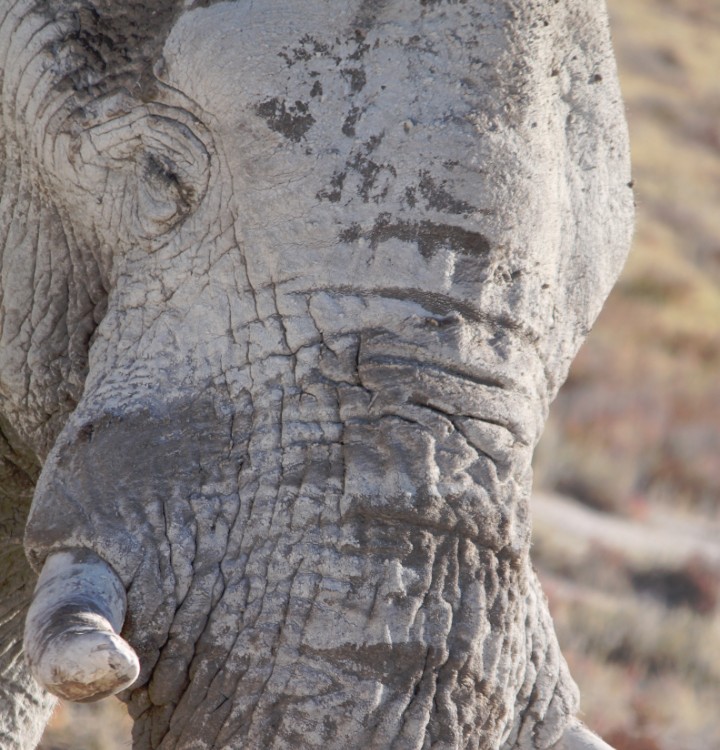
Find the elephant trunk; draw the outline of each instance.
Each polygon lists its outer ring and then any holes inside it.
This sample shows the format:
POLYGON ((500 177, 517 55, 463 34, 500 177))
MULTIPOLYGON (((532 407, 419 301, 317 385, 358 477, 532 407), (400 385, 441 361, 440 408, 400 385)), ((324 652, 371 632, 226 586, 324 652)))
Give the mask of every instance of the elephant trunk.
POLYGON ((56 552, 48 557, 41 573, 27 617, 24 638, 25 650, 31 671, 40 684, 52 693, 64 699, 83 702, 98 700, 130 686, 139 676, 139 663, 135 652, 118 634, 125 618, 126 600, 124 587, 113 569, 94 553, 83 548, 56 552))

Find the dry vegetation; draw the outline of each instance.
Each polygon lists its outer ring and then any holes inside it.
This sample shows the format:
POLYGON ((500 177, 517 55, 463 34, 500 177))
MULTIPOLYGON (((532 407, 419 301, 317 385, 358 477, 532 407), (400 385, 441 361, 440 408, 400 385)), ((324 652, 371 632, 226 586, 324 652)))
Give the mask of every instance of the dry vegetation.
MULTIPOLYGON (((716 0, 609 0, 615 42, 630 122, 638 216, 635 246, 629 263, 557 401, 535 465, 539 486, 570 495, 603 515, 587 516, 573 534, 559 528, 551 509, 563 506, 538 501, 535 555, 567 659, 582 689, 585 719, 619 750, 704 750, 720 746, 720 467, 720 47, 720 2, 716 0), (623 522, 626 526, 608 526, 602 519, 623 522)), ((95 707, 61 705, 41 746, 42 750, 118 750, 129 747, 129 722, 119 702, 111 698, 95 707)))
POLYGON ((58 706, 39 746, 38 750, 131 750, 131 728, 132 724, 123 704, 115 698, 109 698, 93 704, 74 704, 62 701, 58 706))

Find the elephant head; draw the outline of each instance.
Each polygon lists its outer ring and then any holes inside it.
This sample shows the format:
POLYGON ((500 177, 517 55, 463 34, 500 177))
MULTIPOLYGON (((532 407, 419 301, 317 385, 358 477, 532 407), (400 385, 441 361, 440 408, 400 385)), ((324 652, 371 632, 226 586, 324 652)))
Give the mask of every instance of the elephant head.
MULTIPOLYGON (((0 14, 2 125, 0 408, 4 464, 15 479, 15 516, 37 478, 23 543, 31 566, 42 574, 25 629, 28 664, 46 689, 83 701, 121 690, 135 721, 135 748, 600 748, 601 743, 573 720, 578 700, 529 559, 531 456, 552 400, 621 267, 629 243, 632 209, 626 133, 604 10, 596 0, 552 2, 405 0, 184 1, 6 0, 0 14)), ((15 708, 5 731, 19 747, 33 746, 32 714, 44 715, 43 692, 30 686, 14 659, 15 708)))

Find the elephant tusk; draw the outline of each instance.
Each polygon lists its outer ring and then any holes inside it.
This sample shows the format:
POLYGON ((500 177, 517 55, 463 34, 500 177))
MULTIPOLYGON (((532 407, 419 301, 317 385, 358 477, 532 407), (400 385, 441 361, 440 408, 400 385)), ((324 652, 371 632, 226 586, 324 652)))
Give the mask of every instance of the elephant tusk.
POLYGON ((24 642, 26 657, 31 671, 37 681, 50 692, 67 700, 83 702, 98 700, 130 686, 139 676, 139 662, 136 653, 118 634, 125 618, 126 598, 124 586, 112 568, 92 551, 83 548, 52 553, 46 560, 39 578, 26 620, 24 642))
POLYGON ((573 720, 568 726, 559 741, 553 748, 553 750, 613 750, 613 748, 592 732, 579 720, 573 720))

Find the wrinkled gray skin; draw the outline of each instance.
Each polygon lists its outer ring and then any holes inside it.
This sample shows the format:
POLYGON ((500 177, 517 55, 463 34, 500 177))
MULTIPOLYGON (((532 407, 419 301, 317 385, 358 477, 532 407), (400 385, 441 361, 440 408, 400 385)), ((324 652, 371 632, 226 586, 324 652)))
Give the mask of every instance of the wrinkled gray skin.
POLYGON ((578 701, 529 560, 531 456, 551 402, 622 265, 629 241, 632 207, 626 134, 604 9, 598 0, 261 0, 211 1, 3 0, 0 6, 1 115, 0 290, 0 556, 0 747, 34 748, 52 702, 27 674, 21 652, 22 625, 36 574, 54 549, 90 549, 111 565, 128 594, 123 635, 139 655, 142 674, 122 696, 135 718, 134 748, 595 748, 572 720, 578 701))

